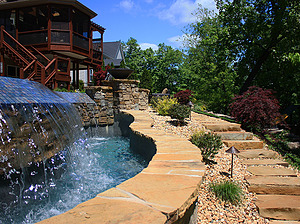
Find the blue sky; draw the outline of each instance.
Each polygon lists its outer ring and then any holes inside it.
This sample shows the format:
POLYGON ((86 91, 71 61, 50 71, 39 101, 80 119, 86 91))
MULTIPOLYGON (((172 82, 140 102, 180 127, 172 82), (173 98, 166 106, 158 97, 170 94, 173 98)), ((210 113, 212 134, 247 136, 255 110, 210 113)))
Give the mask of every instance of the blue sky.
POLYGON ((184 27, 195 20, 195 17, 190 14, 196 10, 199 4, 211 10, 215 10, 215 5, 214 0, 78 0, 83 4, 97 13, 99 15, 92 20, 107 29, 104 34, 104 41, 116 41, 120 40, 126 42, 131 37, 135 38, 143 49, 144 49, 150 46, 155 50, 160 42, 176 48, 180 47, 180 41, 177 41, 183 34, 184 27))

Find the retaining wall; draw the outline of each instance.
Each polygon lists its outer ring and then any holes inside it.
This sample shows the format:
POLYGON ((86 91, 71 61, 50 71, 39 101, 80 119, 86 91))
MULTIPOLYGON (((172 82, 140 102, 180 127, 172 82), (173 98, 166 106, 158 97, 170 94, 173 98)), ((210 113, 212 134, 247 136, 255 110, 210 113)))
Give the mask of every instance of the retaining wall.
POLYGON ((94 198, 77 206, 69 211, 65 213, 40 222, 41 224, 50 223, 148 223, 180 223, 184 224, 189 223, 197 223, 197 208, 196 204, 198 192, 205 172, 205 165, 201 162, 202 158, 198 148, 186 139, 157 130, 152 128, 152 120, 147 113, 140 111, 125 111, 123 115, 119 115, 120 122, 119 126, 122 133, 130 137, 132 143, 133 149, 151 159, 149 165, 141 173, 117 186, 99 194, 94 198), (130 129, 125 127, 130 123, 130 129))

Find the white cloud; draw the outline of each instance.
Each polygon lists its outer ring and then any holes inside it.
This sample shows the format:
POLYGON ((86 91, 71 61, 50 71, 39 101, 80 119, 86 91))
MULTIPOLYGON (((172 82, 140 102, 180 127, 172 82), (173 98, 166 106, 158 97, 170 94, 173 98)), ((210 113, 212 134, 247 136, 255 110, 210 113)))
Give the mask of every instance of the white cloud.
POLYGON ((178 48, 182 48, 183 46, 183 42, 186 36, 184 33, 183 35, 179 36, 180 35, 168 38, 168 40, 172 45, 174 47, 178 48))
POLYGON ((177 48, 181 48, 192 47, 190 46, 195 47, 199 40, 200 40, 198 36, 195 36, 187 34, 182 34, 184 35, 178 36, 180 35, 168 38, 168 40, 171 44, 173 47, 177 48))
POLYGON ((143 43, 139 44, 142 50, 149 49, 147 48, 152 48, 152 50, 157 50, 158 48, 159 47, 155 44, 147 43, 143 43))
POLYGON ((158 17, 163 20, 169 20, 171 23, 176 24, 183 24, 190 23, 195 21, 196 17, 191 14, 198 8, 198 4, 202 4, 202 7, 207 8, 210 10, 214 10, 216 11, 214 0, 176 0, 169 8, 162 10, 158 13, 158 17))
POLYGON ((132 0, 122 0, 119 5, 119 6, 127 11, 131 10, 134 6, 134 4, 132 0))

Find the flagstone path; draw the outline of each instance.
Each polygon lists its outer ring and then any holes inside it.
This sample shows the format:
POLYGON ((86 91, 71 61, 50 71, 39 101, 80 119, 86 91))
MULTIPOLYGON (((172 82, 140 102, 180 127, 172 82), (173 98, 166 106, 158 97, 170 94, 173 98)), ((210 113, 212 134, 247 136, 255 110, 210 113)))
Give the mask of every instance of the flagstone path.
MULTIPOLYGON (((288 164, 281 159, 279 159, 279 155, 275 152, 267 149, 263 142, 256 138, 250 133, 248 133, 239 128, 238 125, 233 126, 226 122, 219 122, 215 119, 216 123, 204 124, 205 127, 215 133, 221 136, 225 145, 229 147, 233 146, 242 152, 238 155, 242 160, 241 162, 247 165, 247 170, 249 174, 245 177, 250 186, 248 190, 257 194, 257 198, 256 205, 261 216, 268 218, 272 221, 282 222, 287 221, 300 221, 300 180, 299 173, 288 166, 288 164)), ((195 117, 200 117, 203 115, 198 115, 194 114, 195 117)), ((201 124, 201 118, 198 119, 201 124)))

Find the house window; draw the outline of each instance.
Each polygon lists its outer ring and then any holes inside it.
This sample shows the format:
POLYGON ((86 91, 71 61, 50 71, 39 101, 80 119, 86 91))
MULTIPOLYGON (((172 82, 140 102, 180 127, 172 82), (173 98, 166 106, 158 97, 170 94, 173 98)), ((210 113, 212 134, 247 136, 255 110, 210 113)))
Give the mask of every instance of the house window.
POLYGON ((39 7, 32 7, 24 8, 19 10, 19 24, 18 29, 19 27, 19 32, 23 32, 37 30, 43 30, 47 29, 48 25, 47 15, 48 15, 47 7, 45 6, 41 6, 39 7))
POLYGON ((69 25, 70 17, 69 8, 56 6, 51 8, 51 13, 52 29, 67 30, 69 30, 69 25))
POLYGON ((73 31, 87 38, 89 38, 89 26, 90 18, 86 15, 77 10, 72 10, 72 17, 73 31))
POLYGON ((9 31, 14 31, 15 29, 15 23, 16 11, 14 10, 10 10, 8 11, 0 11, 0 25, 4 25, 6 30, 6 31, 11 32, 9 31))
POLYGON ((8 65, 7 68, 7 75, 8 77, 12 77, 19 78, 19 67, 15 66, 8 65))

